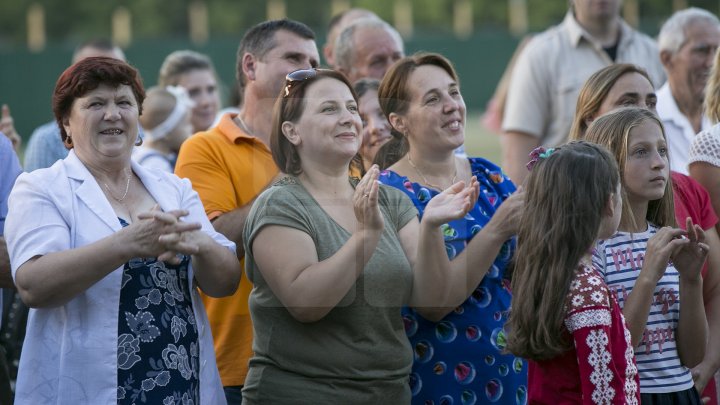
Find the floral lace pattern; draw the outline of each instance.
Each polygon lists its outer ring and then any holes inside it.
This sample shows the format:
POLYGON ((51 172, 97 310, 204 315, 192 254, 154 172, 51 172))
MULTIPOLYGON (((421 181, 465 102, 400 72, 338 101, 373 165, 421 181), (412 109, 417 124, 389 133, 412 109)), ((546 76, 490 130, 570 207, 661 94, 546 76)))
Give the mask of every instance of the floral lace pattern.
MULTIPOLYGON (((197 325, 194 316, 188 284, 188 267, 190 258, 184 255, 179 265, 171 265, 152 259, 135 258, 124 264, 118 326, 118 385, 117 394, 118 404, 129 404, 140 403, 168 405, 172 404, 195 405, 199 403, 199 354, 197 325)), ((121 220, 122 226, 127 226, 126 222, 121 220)))
MULTIPOLYGON (((631 332, 625 327, 624 334, 627 347, 625 353, 626 365, 627 363, 625 372, 627 376, 637 376, 638 370, 634 360, 634 352, 631 340, 631 332)), ((637 395, 638 389, 638 385, 634 378, 626 378, 624 389, 626 400, 628 405, 638 405, 637 395)), ((622 318, 623 323, 625 323, 624 315, 620 314, 622 318)))
POLYGON ((611 404, 615 395, 615 391, 610 385, 613 376, 608 366, 611 361, 611 356, 608 347, 609 340, 607 334, 602 330, 592 330, 587 337, 586 342, 591 349, 591 353, 587 360, 594 370, 590 375, 590 380, 593 384, 595 388, 592 394, 592 399, 595 404, 611 404))

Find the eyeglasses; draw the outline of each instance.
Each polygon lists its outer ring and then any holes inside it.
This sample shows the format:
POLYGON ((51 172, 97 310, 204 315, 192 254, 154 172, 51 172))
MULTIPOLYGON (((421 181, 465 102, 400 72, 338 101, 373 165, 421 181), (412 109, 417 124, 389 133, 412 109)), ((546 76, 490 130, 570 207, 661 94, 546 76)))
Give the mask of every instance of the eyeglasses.
POLYGON ((294 71, 286 75, 286 84, 284 90, 284 97, 288 96, 291 88, 295 83, 304 81, 310 79, 317 77, 317 72, 330 71, 327 69, 310 68, 312 69, 302 69, 294 71))

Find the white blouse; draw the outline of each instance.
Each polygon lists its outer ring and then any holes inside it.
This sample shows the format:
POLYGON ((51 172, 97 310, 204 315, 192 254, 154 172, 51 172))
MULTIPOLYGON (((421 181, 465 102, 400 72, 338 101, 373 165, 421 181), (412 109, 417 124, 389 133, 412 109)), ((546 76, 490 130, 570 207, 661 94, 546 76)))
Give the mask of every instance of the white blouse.
MULTIPOLYGON (((30 309, 26 336, 20 361, 16 390, 15 404, 102 404, 117 403, 118 320, 122 270, 121 266, 62 306, 51 308, 30 309)), ((5 229, 13 276, 21 265, 33 257, 87 245, 121 230, 118 218, 97 182, 72 150, 68 157, 47 168, 20 175, 9 198, 9 211, 5 229)), ((202 204, 187 179, 180 179, 172 174, 148 170, 133 162, 131 166, 146 188, 164 211, 181 208, 191 212, 184 220, 202 223, 202 230, 223 246, 234 251, 235 245, 213 229, 205 214, 202 204)), ((193 274, 190 266, 188 277, 194 314, 198 323, 200 371, 200 395, 202 404, 226 404, 216 364, 211 333, 206 314, 197 290, 193 284, 193 274)))

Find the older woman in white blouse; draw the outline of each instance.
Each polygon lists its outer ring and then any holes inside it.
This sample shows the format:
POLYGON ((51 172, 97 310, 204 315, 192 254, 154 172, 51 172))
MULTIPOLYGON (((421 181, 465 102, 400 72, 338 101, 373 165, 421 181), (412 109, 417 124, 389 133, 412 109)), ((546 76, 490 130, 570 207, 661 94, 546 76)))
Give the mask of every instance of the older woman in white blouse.
POLYGON ((108 58, 88 58, 71 66, 59 78, 53 96, 53 109, 64 143, 71 151, 67 158, 48 168, 20 175, 9 199, 9 212, 5 229, 14 279, 23 301, 31 308, 16 387, 16 404, 77 404, 140 403, 157 404, 180 403, 225 404, 225 400, 216 367, 211 332, 196 286, 211 296, 225 296, 234 293, 240 276, 233 243, 214 231, 206 218, 200 200, 187 181, 170 174, 148 170, 131 161, 130 155, 138 137, 138 120, 144 95, 138 72, 126 63, 108 58))

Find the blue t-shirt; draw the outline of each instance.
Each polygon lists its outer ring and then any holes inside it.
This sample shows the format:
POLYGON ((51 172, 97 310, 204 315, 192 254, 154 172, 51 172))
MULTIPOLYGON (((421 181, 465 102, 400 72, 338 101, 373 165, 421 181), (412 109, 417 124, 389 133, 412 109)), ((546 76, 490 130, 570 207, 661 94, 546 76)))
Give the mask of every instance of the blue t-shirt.
MULTIPOLYGON (((472 294, 464 303, 437 323, 426 320, 411 308, 403 308, 403 318, 406 332, 414 352, 414 360, 410 380, 413 404, 435 403, 458 404, 480 403, 525 404, 527 400, 527 366, 524 360, 502 352, 506 345, 506 338, 503 327, 506 322, 511 300, 508 281, 504 277, 506 268, 515 250, 515 239, 510 239, 503 245, 491 268, 472 294)), ((464 218, 443 225, 446 250, 451 260, 465 248, 469 240, 485 226, 501 203, 515 191, 515 187, 496 165, 482 158, 469 158, 473 175, 477 176, 480 186, 480 195, 475 205, 464 218)), ((425 187, 391 171, 382 171, 379 180, 384 184, 393 186, 405 192, 412 200, 421 216, 427 204, 439 191, 425 187)))
POLYGON ((17 177, 22 171, 18 158, 9 139, 0 131, 0 236, 3 235, 5 221, 8 211, 8 197, 17 177))

